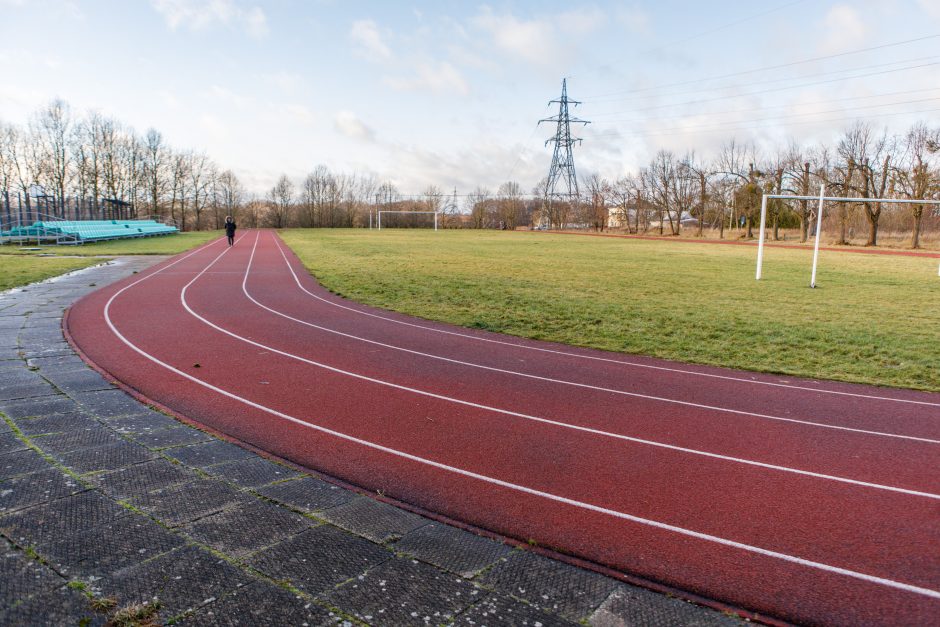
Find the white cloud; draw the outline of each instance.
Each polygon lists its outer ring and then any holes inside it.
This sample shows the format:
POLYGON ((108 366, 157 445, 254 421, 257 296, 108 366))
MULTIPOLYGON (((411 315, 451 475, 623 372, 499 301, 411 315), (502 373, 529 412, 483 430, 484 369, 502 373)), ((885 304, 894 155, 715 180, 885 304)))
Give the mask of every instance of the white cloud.
POLYGON ((309 108, 301 104, 292 103, 285 105, 285 111, 295 119, 306 126, 311 126, 315 120, 315 115, 309 108))
POLYGON ((549 21, 541 20, 521 21, 511 14, 497 15, 488 7, 484 7, 482 14, 474 18, 473 22, 489 34, 497 46, 507 52, 531 62, 537 62, 555 58, 557 54, 557 41, 553 26, 549 21))
POLYGON ((444 61, 436 63, 420 63, 417 67, 417 76, 410 78, 385 78, 384 82, 395 89, 407 91, 414 90, 428 90, 439 93, 455 92, 461 95, 467 95, 470 91, 469 86, 458 69, 449 63, 444 61))
POLYGON ((496 14, 490 7, 484 6, 481 13, 471 20, 472 24, 488 34, 497 48, 511 55, 531 63, 548 65, 557 63, 566 56, 577 41, 586 37, 605 24, 607 17, 602 11, 596 8, 588 8, 527 20, 519 19, 510 13, 496 14))
POLYGON ((236 4, 234 0, 151 0, 153 6, 163 17, 169 27, 173 30, 184 27, 190 30, 201 30, 216 23, 238 26, 253 38, 262 38, 269 33, 265 12, 258 6, 243 7, 236 4))
POLYGON ((940 19, 940 4, 935 0, 918 0, 918 5, 931 17, 935 19, 940 19))
POLYGON ((832 7, 826 15, 823 21, 824 38, 821 47, 821 51, 828 54, 842 52, 846 50, 863 46, 866 42, 866 37, 869 30, 856 9, 846 4, 841 4, 832 7))
POLYGON ((293 73, 282 70, 272 74, 267 77, 268 81, 285 92, 292 92, 299 86, 302 84, 302 77, 298 74, 293 73))
POLYGON ((253 104, 252 98, 241 93, 237 93, 217 85, 211 85, 207 91, 207 94, 212 101, 221 104, 226 104, 236 109, 243 110, 250 108, 253 104))
POLYGON ((344 110, 337 113, 334 119, 334 128, 343 135, 353 139, 371 142, 375 140, 375 134, 374 130, 361 121, 353 112, 344 110))
POLYGON ((651 20, 649 15, 645 10, 638 6, 624 8, 618 11, 617 17, 618 21, 632 33, 637 34, 649 34, 651 29, 651 20))
POLYGON ((596 8, 584 8, 560 14, 553 20, 559 29, 565 32, 577 35, 584 35, 589 34, 602 26, 606 18, 605 14, 600 10, 596 8))
POLYGON ((371 20, 358 20, 353 23, 350 32, 350 37, 354 43, 358 46, 358 51, 362 57, 372 60, 385 60, 391 58, 392 54, 390 49, 385 43, 376 23, 371 20))
POLYGON ((228 140, 230 136, 228 126, 218 116, 211 114, 204 114, 199 118, 200 126, 206 134, 216 140, 228 140))

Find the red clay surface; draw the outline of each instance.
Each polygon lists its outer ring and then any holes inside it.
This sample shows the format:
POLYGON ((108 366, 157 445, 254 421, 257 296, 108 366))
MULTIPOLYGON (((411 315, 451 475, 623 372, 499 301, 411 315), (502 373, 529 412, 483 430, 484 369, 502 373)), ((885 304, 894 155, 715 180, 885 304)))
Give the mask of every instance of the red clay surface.
POLYGON ((90 360, 128 386, 194 420, 291 461, 413 505, 514 538, 529 539, 613 569, 786 621, 833 624, 937 624, 940 613, 940 395, 813 381, 687 365, 524 340, 428 322, 351 303, 323 290, 273 232, 253 231, 242 236, 233 249, 218 241, 91 294, 68 313, 68 332, 90 360))

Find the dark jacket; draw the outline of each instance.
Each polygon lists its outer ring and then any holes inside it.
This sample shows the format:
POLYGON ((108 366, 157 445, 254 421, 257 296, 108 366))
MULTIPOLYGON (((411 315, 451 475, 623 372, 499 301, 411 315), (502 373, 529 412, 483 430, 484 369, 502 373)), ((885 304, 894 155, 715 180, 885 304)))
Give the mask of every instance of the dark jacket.
POLYGON ((236 224, 233 220, 232 222, 226 222, 225 225, 226 236, 230 237, 234 236, 235 231, 237 227, 236 228, 236 224))

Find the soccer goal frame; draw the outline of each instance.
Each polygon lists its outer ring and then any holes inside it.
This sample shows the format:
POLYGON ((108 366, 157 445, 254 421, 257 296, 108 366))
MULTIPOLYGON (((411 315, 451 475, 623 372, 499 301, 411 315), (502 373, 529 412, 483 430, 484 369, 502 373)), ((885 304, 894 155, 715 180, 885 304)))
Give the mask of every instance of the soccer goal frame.
MULTIPOLYGON (((763 194, 761 205, 761 214, 756 273, 756 280, 761 280, 766 229, 767 201, 771 199, 818 201, 818 206, 815 216, 815 234, 814 249, 810 287, 815 289, 816 283, 822 218, 825 201, 858 203, 863 202, 875 202, 891 204, 907 204, 940 205, 940 200, 925 200, 886 198, 864 198, 830 197, 825 196, 825 185, 821 185, 819 196, 808 196, 781 194, 763 194)), ((937 275, 940 276, 940 268, 937 275)))
POLYGON ((434 214, 434 231, 438 231, 438 225, 439 221, 438 216, 442 213, 438 211, 403 210, 381 210, 377 212, 377 229, 382 230, 382 214, 434 214))

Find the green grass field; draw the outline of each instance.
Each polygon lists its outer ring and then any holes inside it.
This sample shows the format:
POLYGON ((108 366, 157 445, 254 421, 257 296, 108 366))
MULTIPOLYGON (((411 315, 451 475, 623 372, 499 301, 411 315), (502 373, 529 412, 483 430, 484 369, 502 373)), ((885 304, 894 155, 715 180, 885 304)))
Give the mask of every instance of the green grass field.
POLYGON ((223 235, 223 231, 200 231, 198 232, 188 232, 165 236, 108 241, 71 246, 41 246, 41 251, 21 250, 18 245, 0 245, 0 255, 30 255, 54 253, 59 255, 96 256, 145 255, 167 255, 180 253, 223 235))
POLYGON ((810 289, 811 250, 766 249, 763 281, 754 281, 756 248, 750 247, 520 233, 404 230, 285 230, 281 234, 315 276, 330 290, 357 301, 430 319, 517 335, 609 350, 760 371, 940 391, 940 282, 937 259, 821 251, 817 290, 810 289))
POLYGON ((8 245, 0 246, 0 291, 20 286, 102 262, 101 257, 128 255, 173 255, 190 249, 221 236, 221 231, 189 232, 171 236, 111 241, 75 246, 43 246, 38 250, 21 250, 19 246, 8 245), (61 256, 48 257, 50 253, 61 256))
POLYGON ((13 255, 0 256, 0 291, 24 285, 45 279, 102 262, 104 260, 92 258, 66 258, 32 257, 13 255))

